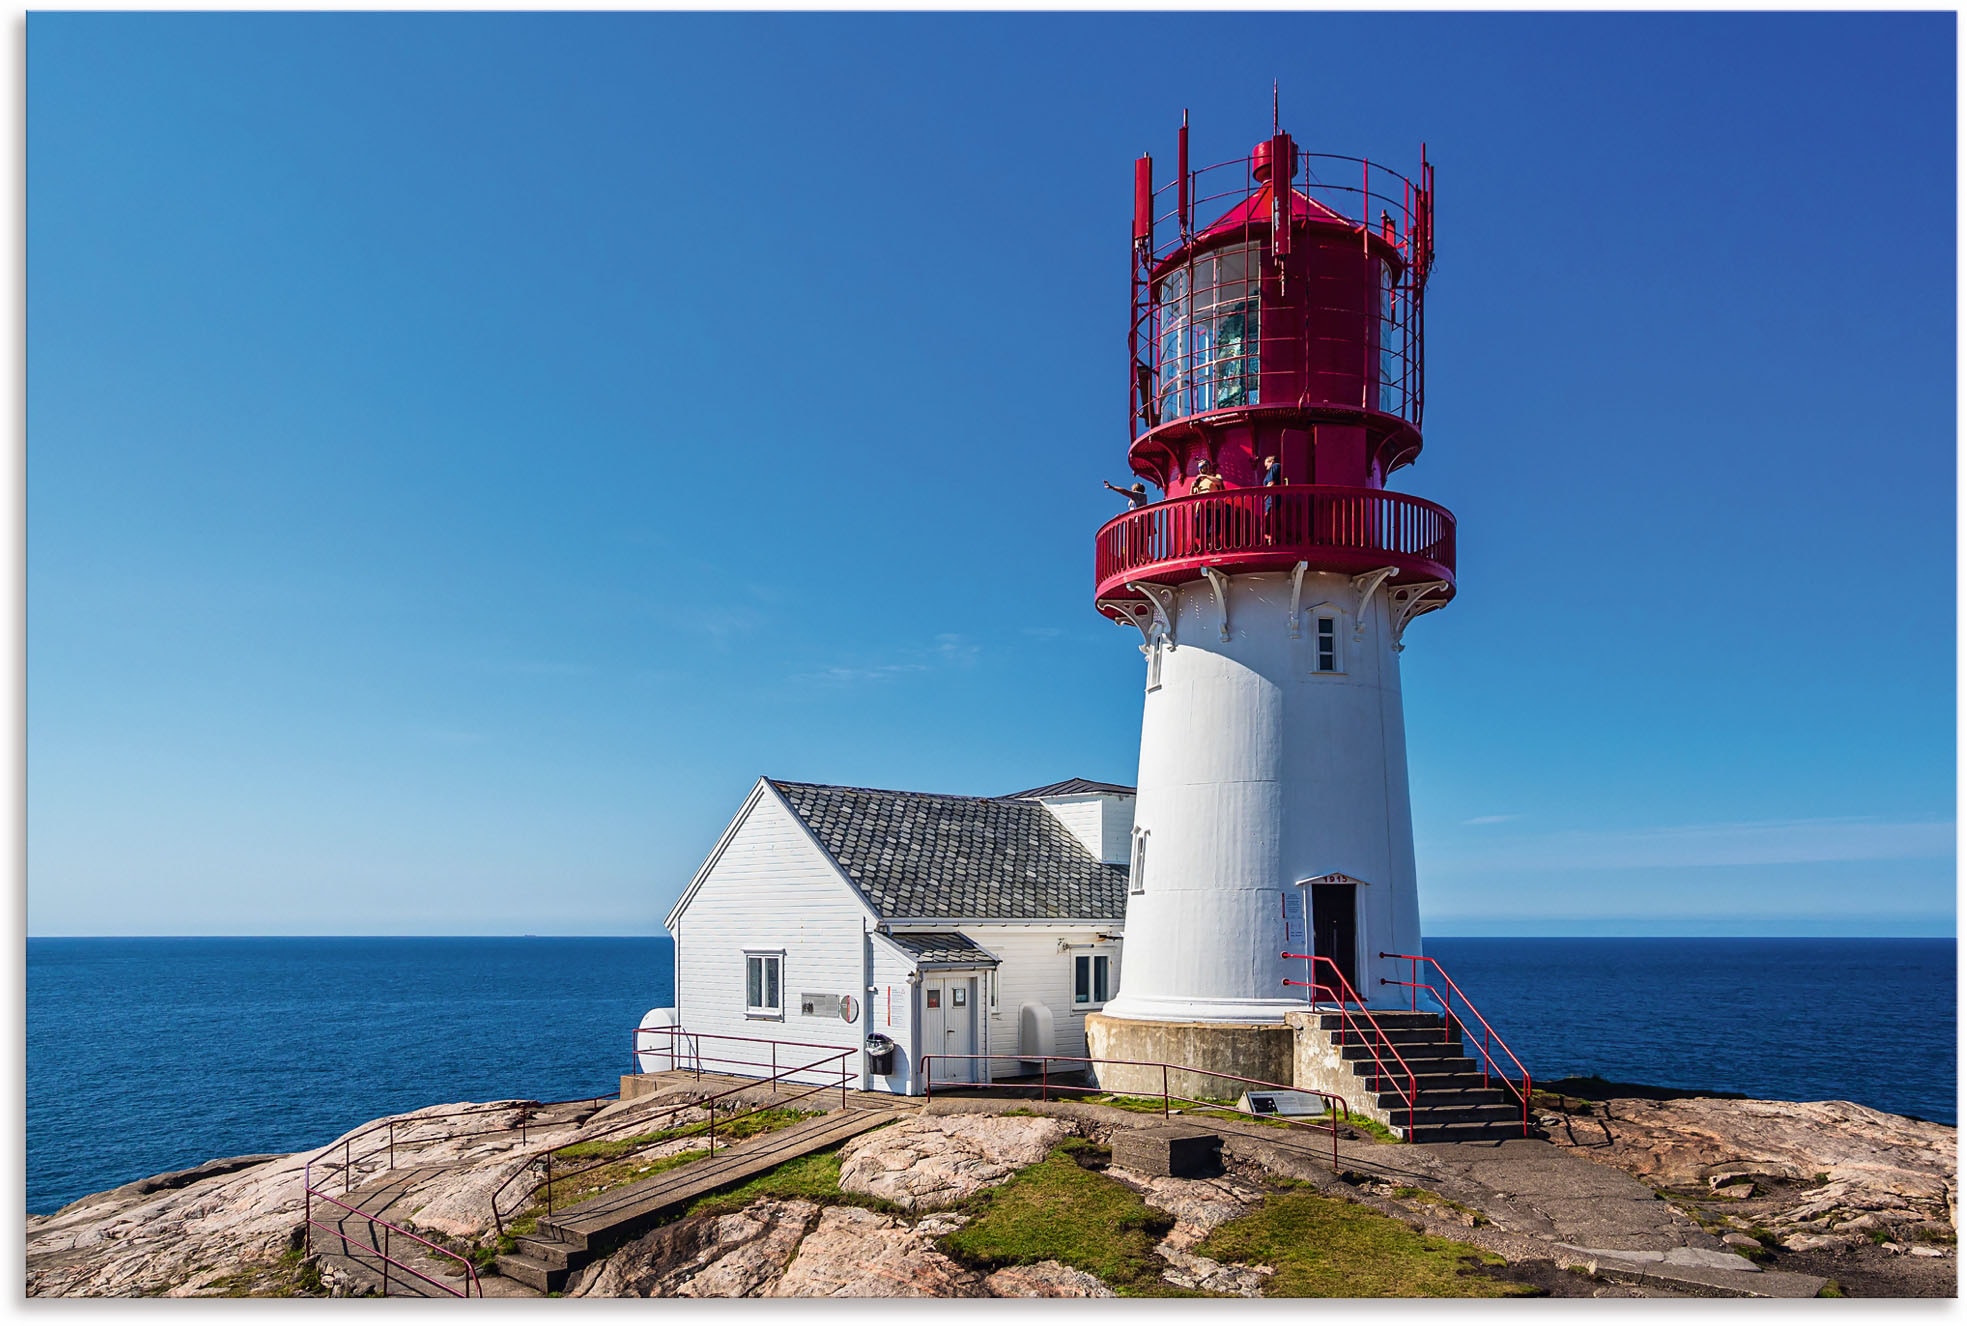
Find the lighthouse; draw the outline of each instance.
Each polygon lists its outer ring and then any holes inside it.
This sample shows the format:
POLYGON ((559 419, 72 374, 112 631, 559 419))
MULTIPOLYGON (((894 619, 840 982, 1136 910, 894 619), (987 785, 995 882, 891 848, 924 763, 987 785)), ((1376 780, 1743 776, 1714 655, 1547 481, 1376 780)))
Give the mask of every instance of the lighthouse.
POLYGON ((1108 1089, 1160 1089, 1156 1071, 1126 1064, 1173 1063, 1289 1083, 1291 1033, 1284 1016, 1316 1001, 1408 1008, 1408 964, 1384 955, 1421 952, 1399 661, 1410 623, 1454 597, 1455 519, 1443 506, 1386 486, 1422 453, 1424 295, 1433 253, 1433 174, 1424 157, 1411 178, 1366 160, 1300 151, 1291 134, 1275 130, 1243 159, 1192 167, 1185 116, 1171 178, 1158 178, 1151 156, 1134 163, 1128 458, 1133 473, 1162 491, 1106 523, 1096 534, 1096 608, 1139 632, 1145 695, 1125 923, 1126 958, 1114 996, 1086 1021, 1090 1052, 1108 1089))

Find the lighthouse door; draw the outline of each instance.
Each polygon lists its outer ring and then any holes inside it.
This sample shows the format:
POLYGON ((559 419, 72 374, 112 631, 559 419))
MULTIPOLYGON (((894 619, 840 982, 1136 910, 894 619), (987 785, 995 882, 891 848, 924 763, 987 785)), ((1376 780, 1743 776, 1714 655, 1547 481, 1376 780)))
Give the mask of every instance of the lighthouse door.
POLYGON ((936 1081, 969 1082, 978 1080, 979 1061, 961 1057, 975 1053, 974 977, 926 976, 923 983, 923 1008, 924 1053, 953 1056, 936 1064, 934 1074, 936 1081))
MULTIPOLYGON (((1352 987, 1357 990, 1356 961, 1356 883, 1318 884, 1312 886, 1312 925, 1315 956, 1329 959, 1352 987)), ((1325 969, 1317 977, 1321 982, 1329 978, 1330 969, 1325 969)))

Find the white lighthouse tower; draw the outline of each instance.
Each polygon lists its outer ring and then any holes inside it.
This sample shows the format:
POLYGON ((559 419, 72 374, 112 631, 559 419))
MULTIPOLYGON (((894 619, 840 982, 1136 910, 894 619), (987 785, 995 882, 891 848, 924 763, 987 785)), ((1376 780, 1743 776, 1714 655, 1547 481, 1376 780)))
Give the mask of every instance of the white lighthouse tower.
MULTIPOLYGON (((1184 124, 1174 179, 1156 187, 1149 158, 1137 161, 1130 467, 1165 493, 1109 522, 1097 535, 1097 604, 1103 613, 1140 630, 1146 678, 1125 959, 1116 996, 1086 1022, 1095 1059, 1185 1064, 1288 1083, 1292 1039, 1283 1017, 1310 999, 1408 1008, 1407 964, 1381 956, 1421 952, 1398 655, 1408 623, 1454 595, 1454 518, 1442 507, 1383 485, 1421 452, 1422 299, 1432 253, 1432 174, 1424 159, 1416 182, 1359 159, 1300 154, 1288 133, 1274 133, 1245 159, 1191 171, 1184 124)), ((1110 1066, 1099 1075, 1112 1090, 1147 1085, 1146 1071, 1110 1066)))

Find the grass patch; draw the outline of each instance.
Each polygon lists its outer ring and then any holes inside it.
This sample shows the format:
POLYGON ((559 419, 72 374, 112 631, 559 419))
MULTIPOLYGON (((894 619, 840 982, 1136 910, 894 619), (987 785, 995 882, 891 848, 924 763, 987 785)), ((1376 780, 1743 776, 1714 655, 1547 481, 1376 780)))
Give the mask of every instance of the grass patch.
POLYGON ((1221 1226, 1195 1252, 1219 1261, 1269 1265, 1276 1271, 1264 1286, 1267 1297, 1499 1297, 1535 1293, 1533 1288, 1470 1273, 1469 1263, 1501 1265, 1502 1259, 1469 1245, 1414 1232, 1408 1225, 1364 1207, 1298 1187, 1269 1196, 1258 1211, 1221 1226))
POLYGON ((295 1248, 282 1253, 274 1262, 251 1265, 208 1282, 207 1289, 216 1292, 215 1296, 231 1298, 318 1297, 327 1294, 316 1261, 304 1255, 301 1249, 295 1248))
POLYGON ((1818 1292, 1816 1298, 1842 1298, 1847 1297, 1838 1281, 1833 1278, 1828 1280, 1818 1292))
MULTIPOLYGON (((671 1140, 707 1135, 708 1121, 699 1121, 642 1134, 574 1143, 553 1151, 556 1162, 618 1158, 671 1140)), ((739 1140, 787 1126, 820 1113, 787 1107, 773 1107, 721 1124, 717 1130, 719 1139, 739 1140)))
POLYGON ((1122 1296, 1185 1294, 1161 1279, 1162 1261, 1152 1250, 1173 1223, 1172 1218, 1147 1206, 1133 1190, 1084 1166, 1081 1157, 1096 1163, 1100 1149, 1075 1137, 1054 1150, 1044 1161, 1018 1172, 1000 1186, 980 1192, 966 1204, 974 1216, 966 1226, 938 1241, 945 1252, 968 1265, 983 1270, 1055 1260, 1098 1277, 1122 1296))
POLYGON ((1488 1217, 1464 1204, 1424 1188, 1407 1186, 1393 1188, 1391 1194, 1394 1198, 1442 1208, 1467 1217, 1472 1225, 1478 1226, 1491 1223, 1488 1217))

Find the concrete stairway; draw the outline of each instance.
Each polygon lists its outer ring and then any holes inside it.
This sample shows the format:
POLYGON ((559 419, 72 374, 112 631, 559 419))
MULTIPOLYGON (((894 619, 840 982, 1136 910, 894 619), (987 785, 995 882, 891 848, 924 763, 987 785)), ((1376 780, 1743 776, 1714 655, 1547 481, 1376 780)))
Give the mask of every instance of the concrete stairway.
POLYGON ((741 1142, 706 1158, 600 1195, 537 1221, 537 1233, 516 1237, 516 1252, 499 1256, 495 1263, 500 1274, 542 1292, 559 1292, 573 1272, 647 1231, 678 1207, 721 1188, 755 1177, 789 1160, 838 1144, 896 1118, 895 1111, 847 1108, 741 1142))
MULTIPOLYGON (((1460 1037, 1450 1033, 1439 1013, 1373 1011, 1373 1020, 1414 1076, 1415 1099, 1408 1140, 1416 1142, 1474 1141, 1524 1136, 1524 1109, 1513 1087, 1502 1085, 1492 1071, 1486 1086, 1479 1062, 1466 1055, 1460 1037)), ((1374 1098, 1392 1124, 1407 1131, 1406 1080, 1382 1045, 1377 1067, 1373 1049, 1358 1038, 1365 1019, 1355 1011, 1349 1031, 1339 1013, 1321 1014, 1318 1024, 1361 1080, 1371 1080, 1377 1068, 1385 1070, 1374 1098)), ((1529 1136, 1542 1136, 1532 1120, 1529 1136)))

